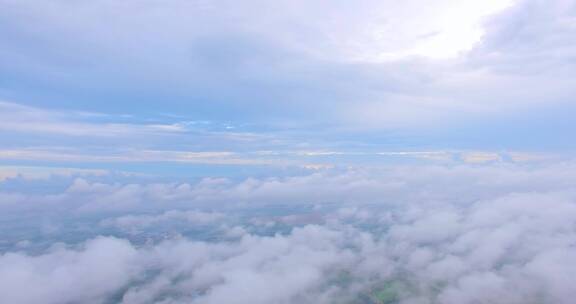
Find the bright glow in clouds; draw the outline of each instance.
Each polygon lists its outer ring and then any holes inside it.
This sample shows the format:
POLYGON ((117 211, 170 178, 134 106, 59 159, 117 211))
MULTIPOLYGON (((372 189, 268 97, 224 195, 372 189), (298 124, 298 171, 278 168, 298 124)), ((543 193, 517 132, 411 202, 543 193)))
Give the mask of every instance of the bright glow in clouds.
POLYGON ((512 5, 515 0, 487 0, 485 1, 458 1, 446 11, 446 15, 440 15, 441 27, 437 34, 433 34, 429 39, 415 47, 410 53, 435 58, 453 57, 463 52, 471 50, 476 44, 480 42, 484 32, 482 25, 486 17, 494 14, 512 5))
POLYGON ((412 17, 416 20, 407 21, 415 28, 419 30, 411 47, 399 51, 391 52, 385 52, 381 54, 381 60, 392 60, 414 55, 427 57, 435 59, 443 59, 455 57, 474 48, 481 40, 485 32, 483 25, 487 17, 491 16, 513 5, 516 0, 488 0, 484 1, 468 0, 456 0, 440 4, 432 3, 431 6, 438 5, 438 8, 430 8, 436 13, 429 15, 420 16, 416 15, 412 17), (423 17, 426 22, 419 23, 418 19, 423 17))

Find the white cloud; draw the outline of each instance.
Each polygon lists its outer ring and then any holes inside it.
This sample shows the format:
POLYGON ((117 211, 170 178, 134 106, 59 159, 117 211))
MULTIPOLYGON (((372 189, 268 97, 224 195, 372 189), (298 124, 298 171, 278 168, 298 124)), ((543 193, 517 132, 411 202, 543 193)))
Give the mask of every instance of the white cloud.
POLYGON ((126 241, 109 238, 99 238, 86 242, 82 250, 76 251, 56 247, 49 253, 34 257, 15 253, 6 253, 0 259, 0 280, 2 287, 1 301, 11 303, 64 303, 68 302, 101 303, 103 298, 109 295, 120 287, 134 279, 134 270, 131 265, 138 252, 126 241))
MULTIPOLYGON (((104 184, 78 180, 65 193, 43 196, 4 194, 2 212, 10 217, 9 199, 41 214, 62 208, 57 217, 69 222, 74 220, 74 208, 88 212, 114 209, 116 214, 102 218, 91 230, 114 227, 128 230, 136 228, 134 236, 145 237, 167 222, 191 226, 202 224, 225 228, 221 235, 208 241, 195 241, 193 235, 133 243, 111 237, 82 241, 70 246, 57 245, 33 254, 23 252, 34 247, 36 241, 32 238, 25 244, 20 240, 0 257, 0 301, 14 303, 54 303, 71 302, 100 303, 106 299, 116 302, 133 303, 337 303, 386 289, 401 303, 473 303, 484 302, 508 304, 539 303, 570 304, 575 295, 570 279, 573 271, 576 206, 573 163, 539 167, 504 166, 400 167, 384 170, 317 173, 306 176, 240 181, 206 179, 196 184, 161 184, 139 185, 104 184), (261 234, 261 229, 274 232, 276 225, 298 226, 282 233, 261 234), (200 205, 220 211, 215 213, 196 210, 200 205), (265 210, 285 210, 284 214, 269 213, 265 210), (151 204, 155 212, 142 213, 151 204), (297 206, 314 206, 303 210, 297 206), (90 278, 78 280, 88 274, 90 278)), ((55 236, 83 233, 61 226, 55 236)), ((174 226, 176 236, 182 226, 174 226)))
POLYGON ((186 130, 180 125, 176 124, 134 124, 107 122, 95 122, 85 121, 77 118, 86 118, 86 116, 92 116, 105 115, 97 113, 81 113, 70 111, 57 111, 28 106, 10 102, 0 101, 0 131, 53 134, 72 136, 106 137, 125 136, 130 136, 146 134, 178 132, 182 132, 186 130))
POLYGON ((67 168, 51 167, 42 167, 20 166, 0 166, 0 182, 11 178, 38 179, 49 179, 54 176, 64 176, 68 177, 77 176, 101 176, 109 174, 110 172, 106 170, 94 169, 67 168))
POLYGON ((164 301, 171 303, 181 303, 193 300, 201 303, 283 303, 305 295, 323 282, 322 274, 352 258, 346 249, 338 249, 336 243, 342 241, 337 233, 318 227, 309 227, 295 231, 288 237, 279 236, 267 238, 247 236, 235 244, 209 244, 179 240, 167 241, 150 248, 137 249, 125 241, 112 238, 100 238, 89 241, 79 249, 56 248, 49 253, 36 257, 13 253, 0 256, 0 279, 2 283, 0 299, 4 302, 19 303, 59 303, 75 301, 87 303, 99 303, 123 290, 117 301, 124 303, 144 303, 164 301), (21 292, 26 285, 35 292, 21 292))
POLYGON ((63 37, 79 37, 108 54, 125 56, 132 61, 151 63, 153 53, 160 52, 165 60, 170 55, 182 58, 182 44, 199 40, 207 34, 216 36, 226 32, 259 37, 293 51, 303 52, 333 60, 378 60, 387 54, 418 55, 436 57, 449 56, 468 49, 480 38, 483 19, 511 5, 512 1, 465 1, 444 0, 425 7, 421 1, 366 1, 359 3, 324 1, 277 1, 273 4, 258 0, 248 1, 238 4, 225 1, 212 1, 208 4, 197 1, 164 1, 161 6, 153 1, 126 1, 120 5, 114 1, 80 2, 70 6, 66 1, 54 0, 39 5, 33 1, 21 1, 3 0, 9 4, 7 13, 17 14, 27 10, 29 14, 36 17, 35 23, 27 24, 25 28, 33 28, 43 25, 61 33, 63 37), (116 29, 116 35, 112 36, 104 33, 112 28, 116 29), (110 23, 102 24, 99 18, 106 18, 110 23), (255 15, 255 10, 266 13, 255 15), (171 46, 160 49, 161 44, 171 46), (129 16, 124 15, 126 11, 132 12, 129 16))
POLYGON ((494 161, 500 161, 501 159, 500 155, 498 153, 486 152, 471 152, 469 153, 464 153, 462 154, 462 158, 465 162, 470 163, 480 163, 494 161))

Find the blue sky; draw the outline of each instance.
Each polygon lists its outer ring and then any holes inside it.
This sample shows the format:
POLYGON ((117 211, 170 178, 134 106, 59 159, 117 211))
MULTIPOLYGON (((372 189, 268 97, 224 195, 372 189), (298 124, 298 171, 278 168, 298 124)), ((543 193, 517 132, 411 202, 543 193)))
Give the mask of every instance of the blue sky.
POLYGON ((575 126, 574 39, 574 3, 570 1, 464 1, 444 0, 424 7, 420 1, 316 1, 278 1, 273 4, 262 1, 122 1, 6 1, 0 1, 0 53, 0 152, 3 165, 96 168, 153 172, 162 167, 162 175, 173 168, 212 167, 231 166, 231 173, 241 167, 293 168, 347 165, 371 165, 410 161, 463 161, 469 153, 495 153, 488 161, 569 157, 576 147, 570 139, 575 126))

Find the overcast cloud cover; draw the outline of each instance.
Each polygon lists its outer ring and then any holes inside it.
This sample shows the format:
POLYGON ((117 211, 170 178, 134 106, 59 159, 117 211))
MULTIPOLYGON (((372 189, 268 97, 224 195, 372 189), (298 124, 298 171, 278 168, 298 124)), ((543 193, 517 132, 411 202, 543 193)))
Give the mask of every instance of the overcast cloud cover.
POLYGON ((573 279, 576 268, 576 146, 572 140, 576 124, 576 0, 360 0, 356 1, 324 0, 161 0, 0 0, 0 303, 249 304, 335 303, 350 304, 572 304, 576 296, 573 279))

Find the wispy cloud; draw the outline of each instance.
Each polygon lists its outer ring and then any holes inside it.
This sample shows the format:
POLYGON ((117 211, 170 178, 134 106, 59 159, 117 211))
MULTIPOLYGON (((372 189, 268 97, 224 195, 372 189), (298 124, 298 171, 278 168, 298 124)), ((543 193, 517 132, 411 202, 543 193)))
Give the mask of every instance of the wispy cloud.
POLYGON ((88 117, 98 117, 107 115, 96 113, 82 113, 71 111, 60 111, 43 109, 9 102, 0 102, 0 131, 22 133, 43 133, 73 136, 105 137, 126 136, 159 133, 165 133, 182 132, 186 129, 180 124, 134 124, 102 122, 90 122, 82 119, 88 117))
POLYGON ((26 166, 0 166, 0 182, 7 179, 20 177, 26 179, 48 179, 54 176, 65 176, 69 177, 88 176, 102 176, 111 173, 107 170, 97 169, 65 168, 57 167, 44 167, 38 166, 34 167, 26 166))

